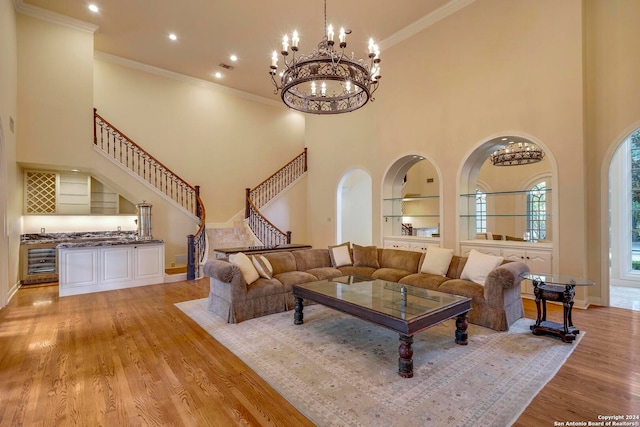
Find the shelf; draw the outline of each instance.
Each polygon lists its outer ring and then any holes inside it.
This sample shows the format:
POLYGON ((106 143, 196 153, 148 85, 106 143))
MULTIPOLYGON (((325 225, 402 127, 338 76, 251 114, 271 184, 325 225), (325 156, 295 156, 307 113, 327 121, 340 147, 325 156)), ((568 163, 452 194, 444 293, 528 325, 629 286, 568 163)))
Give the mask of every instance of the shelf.
POLYGON ((383 201, 401 201, 403 202, 421 200, 433 199, 437 199, 439 198, 438 194, 433 196, 415 196, 409 197, 389 198, 384 198, 383 201))
MULTIPOLYGON (((463 214, 459 216, 462 218, 475 218, 479 216, 486 217, 484 218, 495 217, 528 217, 531 215, 525 214, 485 214, 481 215, 473 214, 463 214)), ((550 217, 553 215, 549 214, 537 214, 534 216, 539 217, 550 217)))
MULTIPOLYGON (((500 192, 490 192, 482 193, 483 195, 488 196, 497 195, 495 196, 504 195, 515 195, 519 194, 526 195, 532 193, 551 192, 553 189, 547 188, 544 190, 535 190, 537 191, 525 190, 504 191, 500 192)), ((460 197, 476 197, 478 193, 471 193, 469 194, 461 194, 460 197)))
POLYGON ((439 215, 425 215, 427 214, 419 215, 414 215, 409 214, 405 215, 383 215, 384 218, 438 218, 441 216, 439 215))

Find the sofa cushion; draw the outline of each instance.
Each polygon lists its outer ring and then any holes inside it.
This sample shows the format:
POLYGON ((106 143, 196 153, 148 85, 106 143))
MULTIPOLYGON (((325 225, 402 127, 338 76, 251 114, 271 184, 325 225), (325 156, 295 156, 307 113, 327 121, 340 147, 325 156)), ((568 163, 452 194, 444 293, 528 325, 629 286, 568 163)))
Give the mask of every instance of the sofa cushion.
POLYGON ((406 276, 399 280, 399 283, 418 287, 431 290, 439 290, 441 284, 451 279, 445 276, 438 275, 425 273, 417 273, 406 276))
POLYGON ((339 245, 329 246, 329 252, 331 261, 331 265, 336 268, 353 264, 350 252, 350 242, 346 242, 339 245))
POLYGON ((358 276, 368 278, 370 278, 377 269, 372 267, 362 267, 348 266, 344 266, 339 268, 343 275, 348 276, 348 275, 353 276, 358 276))
POLYGON ((432 246, 428 246, 419 272, 445 276, 448 270, 453 254, 453 249, 448 249, 432 246))
POLYGON ((284 293, 285 289, 282 283, 275 279, 271 279, 259 278, 248 288, 245 297, 246 300, 257 298, 261 298, 267 296, 279 293, 284 293))
POLYGON ((251 257, 252 262, 258 273, 262 278, 271 279, 273 275, 273 268, 269 262, 264 256, 260 255, 255 255, 251 257))
POLYGON ((411 271, 399 269, 391 268, 381 268, 373 272, 371 276, 374 279, 379 279, 393 282, 397 282, 401 279, 415 272, 416 271, 411 271))
POLYGON ((286 292, 291 291, 293 285, 312 282, 318 280, 318 278, 310 273, 298 271, 290 271, 275 275, 273 277, 282 283, 286 292))
POLYGON ((439 288, 438 291, 457 295, 472 298, 472 300, 478 304, 484 303, 484 286, 467 280, 457 279, 446 280, 439 288))
POLYGON ((383 249, 380 258, 380 268, 391 268, 406 271, 410 274, 418 272, 419 263, 423 253, 418 252, 394 249, 383 249))
POLYGON ((274 276, 281 273, 293 271, 297 270, 296 266, 296 262, 293 253, 289 251, 266 253, 263 255, 270 263, 273 269, 273 274, 274 276))
POLYGON ((229 257, 229 262, 237 266, 240 270, 244 279, 248 283, 246 284, 251 284, 260 278, 260 276, 249 257, 241 252, 236 254, 231 254, 229 257))
POLYGON ((308 271, 312 269, 324 267, 331 267, 331 260, 328 249, 309 249, 305 250, 292 251, 296 262, 296 269, 299 271, 308 271))
POLYGON ((481 285, 484 285, 487 276, 490 272, 501 264, 504 259, 503 257, 495 256, 482 253, 474 249, 470 251, 466 264, 461 274, 460 278, 470 280, 481 285))
POLYGON ((368 267, 379 268, 380 266, 378 259, 378 251, 376 246, 362 246, 355 244, 353 246, 353 265, 357 267, 368 267))
POLYGON ((320 267, 316 268, 313 268, 306 271, 307 273, 311 274, 317 278, 317 280, 321 280, 330 279, 337 277, 344 276, 344 274, 338 269, 331 267, 320 267))

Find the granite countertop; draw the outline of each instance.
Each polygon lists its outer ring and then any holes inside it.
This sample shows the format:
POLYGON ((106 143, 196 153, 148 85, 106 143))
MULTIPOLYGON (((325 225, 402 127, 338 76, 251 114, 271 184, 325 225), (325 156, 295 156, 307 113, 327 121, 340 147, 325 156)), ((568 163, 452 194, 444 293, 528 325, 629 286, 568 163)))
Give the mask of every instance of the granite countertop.
POLYGON ((133 231, 105 231, 101 232, 91 232, 49 233, 27 234, 21 235, 21 244, 25 245, 40 244, 56 244, 56 248, 98 247, 103 246, 115 246, 120 245, 143 244, 164 243, 164 241, 156 239, 140 240, 137 239, 137 232, 133 231))

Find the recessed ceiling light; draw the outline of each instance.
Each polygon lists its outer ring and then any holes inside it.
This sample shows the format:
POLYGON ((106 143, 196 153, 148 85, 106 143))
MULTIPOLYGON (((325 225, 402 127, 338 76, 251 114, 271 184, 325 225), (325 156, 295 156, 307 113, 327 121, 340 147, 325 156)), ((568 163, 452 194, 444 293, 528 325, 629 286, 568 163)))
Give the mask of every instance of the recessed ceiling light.
POLYGON ((238 57, 236 55, 232 54, 231 56, 230 54, 230 60, 234 62, 238 60, 238 57))
POLYGON ((88 9, 92 12, 96 13, 99 12, 99 9, 97 5, 93 4, 89 4, 88 9))
POLYGON ((501 138, 502 141, 505 141, 509 139, 506 137, 501 138))
POLYGON ((169 36, 170 39, 174 41, 178 40, 177 39, 177 35, 173 33, 170 33, 169 36))
POLYGON ((69 171, 75 172, 79 172, 79 170, 77 169, 72 169, 69 171))
POLYGON ((214 75, 214 77, 218 79, 222 78, 222 73, 218 72, 215 72, 214 75))

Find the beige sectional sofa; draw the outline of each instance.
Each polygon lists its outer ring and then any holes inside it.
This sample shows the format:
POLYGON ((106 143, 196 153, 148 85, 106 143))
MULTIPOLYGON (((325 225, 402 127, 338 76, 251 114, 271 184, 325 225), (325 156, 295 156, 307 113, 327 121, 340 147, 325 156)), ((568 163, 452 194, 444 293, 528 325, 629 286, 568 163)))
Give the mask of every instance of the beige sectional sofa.
POLYGON ((238 267, 226 260, 208 260, 204 267, 204 273, 210 277, 210 292, 208 300, 208 309, 232 323, 292 309, 294 305, 292 285, 347 275, 354 275, 386 280, 468 297, 472 299, 472 308, 468 316, 469 322, 500 331, 507 330, 512 323, 524 315, 520 292, 520 274, 529 270, 527 265, 521 262, 504 262, 488 274, 483 285, 460 278, 468 258, 453 255, 445 275, 424 273, 420 271, 425 254, 420 252, 368 247, 368 256, 363 256, 356 245, 352 253, 353 265, 333 267, 330 249, 310 249, 262 254, 272 269, 272 278, 261 277, 249 284, 238 267))

